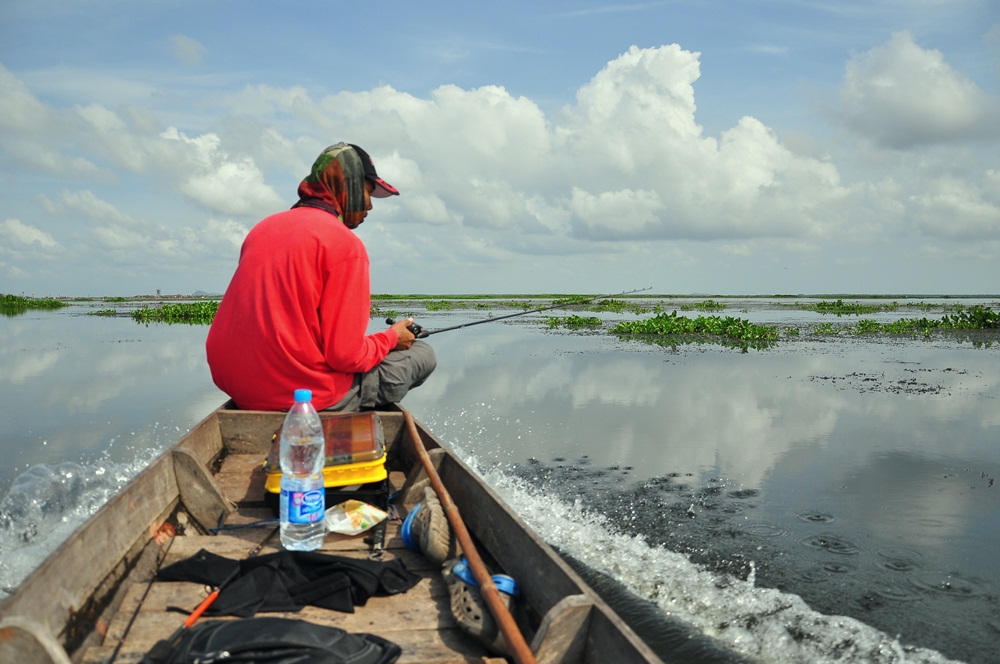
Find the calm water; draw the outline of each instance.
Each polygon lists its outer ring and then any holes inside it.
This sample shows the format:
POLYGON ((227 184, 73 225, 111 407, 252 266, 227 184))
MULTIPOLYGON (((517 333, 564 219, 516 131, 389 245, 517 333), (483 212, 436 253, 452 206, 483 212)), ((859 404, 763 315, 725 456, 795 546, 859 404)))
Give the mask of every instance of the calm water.
MULTIPOLYGON (((481 472, 534 527, 616 600, 656 648, 688 629, 716 637, 723 650, 701 647, 693 656, 709 662, 744 657, 773 662, 858 661, 999 661, 1000 488, 992 482, 1000 473, 1000 347, 952 337, 912 340, 829 338, 807 334, 813 323, 834 319, 755 301, 734 303, 724 314, 802 328, 801 339, 745 354, 716 346, 662 348, 598 333, 550 332, 535 315, 432 336, 440 367, 429 382, 406 398, 405 405, 481 472)), ((4 403, 0 497, 0 586, 13 587, 48 549, 160 451, 225 399, 211 384, 202 349, 207 328, 136 324, 128 318, 93 318, 80 307, 0 319, 0 381, 4 403)), ((443 327, 486 315, 481 312, 416 313, 427 328, 443 327)))

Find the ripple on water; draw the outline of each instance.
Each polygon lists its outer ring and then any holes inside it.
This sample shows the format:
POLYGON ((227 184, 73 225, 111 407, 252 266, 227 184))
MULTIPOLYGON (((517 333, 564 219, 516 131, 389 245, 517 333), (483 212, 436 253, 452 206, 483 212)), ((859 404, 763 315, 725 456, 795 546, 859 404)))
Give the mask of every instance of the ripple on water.
POLYGON ((831 523, 837 520, 834 515, 819 511, 809 510, 807 511, 801 512, 796 515, 799 520, 811 523, 831 523))
POLYGON ((958 598, 973 597, 980 596, 987 592, 989 588, 988 584, 981 580, 962 576, 956 573, 950 573, 934 571, 921 571, 908 576, 909 580, 919 589, 958 598))
POLYGON ((822 567, 814 567, 803 570, 799 575, 799 578, 803 581, 809 583, 817 583, 825 581, 831 577, 831 573, 822 567))
POLYGON ((924 596, 918 589, 911 585, 903 583, 887 583, 876 587, 873 592, 878 596, 886 600, 894 602, 906 602, 915 601, 920 599, 924 596))
POLYGON ((822 564, 822 569, 832 574, 851 574, 856 571, 856 567, 847 563, 837 562, 830 562, 822 564))
POLYGON ((799 540, 803 544, 811 548, 819 549, 840 555, 856 555, 860 553, 860 548, 852 542, 838 535, 830 533, 820 533, 818 534, 810 535, 799 540))
POLYGON ((788 531, 780 526, 766 523, 748 523, 740 526, 740 531, 750 536, 755 537, 770 538, 787 536, 788 531))
POLYGON ((921 566, 920 560, 921 556, 918 552, 908 549, 902 548, 884 548, 876 551, 876 553, 881 560, 880 566, 891 571, 898 572, 910 572, 919 569, 921 566))
POLYGON ((751 509, 749 504, 742 502, 726 502, 720 509, 721 512, 731 515, 741 514, 751 509))

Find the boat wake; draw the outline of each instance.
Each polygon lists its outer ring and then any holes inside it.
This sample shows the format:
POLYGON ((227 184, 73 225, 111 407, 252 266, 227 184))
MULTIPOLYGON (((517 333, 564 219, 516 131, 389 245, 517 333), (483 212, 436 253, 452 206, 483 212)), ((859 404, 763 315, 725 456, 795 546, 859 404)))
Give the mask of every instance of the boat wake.
POLYGON ((107 453, 95 462, 65 462, 53 465, 41 464, 33 466, 15 478, 10 488, 0 501, 0 599, 10 595, 25 578, 81 525, 145 467, 159 455, 161 449, 145 449, 135 458, 126 462, 112 461, 107 453))
POLYGON ((554 497, 536 482, 531 482, 496 467, 483 469, 474 458, 464 457, 523 519, 574 566, 663 658, 677 657, 677 633, 697 634, 706 640, 685 660, 707 662, 757 660, 780 664, 798 662, 832 662, 913 663, 938 664, 952 661, 935 651, 901 644, 898 639, 850 617, 825 615, 812 610, 799 596, 754 585, 753 563, 747 579, 699 567, 683 555, 649 543, 640 535, 615 534, 611 516, 592 512, 580 499, 570 502, 554 497), (657 635, 674 635, 657 644, 657 635))

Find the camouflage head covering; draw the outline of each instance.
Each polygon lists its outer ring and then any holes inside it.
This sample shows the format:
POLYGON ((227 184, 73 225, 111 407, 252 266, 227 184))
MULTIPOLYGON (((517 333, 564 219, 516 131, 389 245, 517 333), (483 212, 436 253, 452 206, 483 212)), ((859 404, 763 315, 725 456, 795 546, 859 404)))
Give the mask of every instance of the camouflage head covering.
POLYGON ((342 142, 326 148, 315 161, 309 174, 300 184, 298 189, 299 201, 294 207, 304 206, 315 207, 329 211, 339 216, 345 225, 353 229, 363 221, 366 211, 364 191, 365 183, 364 166, 360 157, 351 145, 342 142))

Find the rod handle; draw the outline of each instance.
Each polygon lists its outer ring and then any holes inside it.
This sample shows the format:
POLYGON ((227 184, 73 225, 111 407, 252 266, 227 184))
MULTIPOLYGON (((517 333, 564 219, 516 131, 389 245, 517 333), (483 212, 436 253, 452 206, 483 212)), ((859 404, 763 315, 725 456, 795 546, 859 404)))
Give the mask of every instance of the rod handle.
MULTIPOLYGON (((420 325, 414 323, 406 327, 412 333, 413 333, 416 338, 422 338, 428 336, 428 335, 420 325)), ((385 321, 387 325, 391 325, 395 324, 395 320, 391 318, 386 318, 385 321)))

